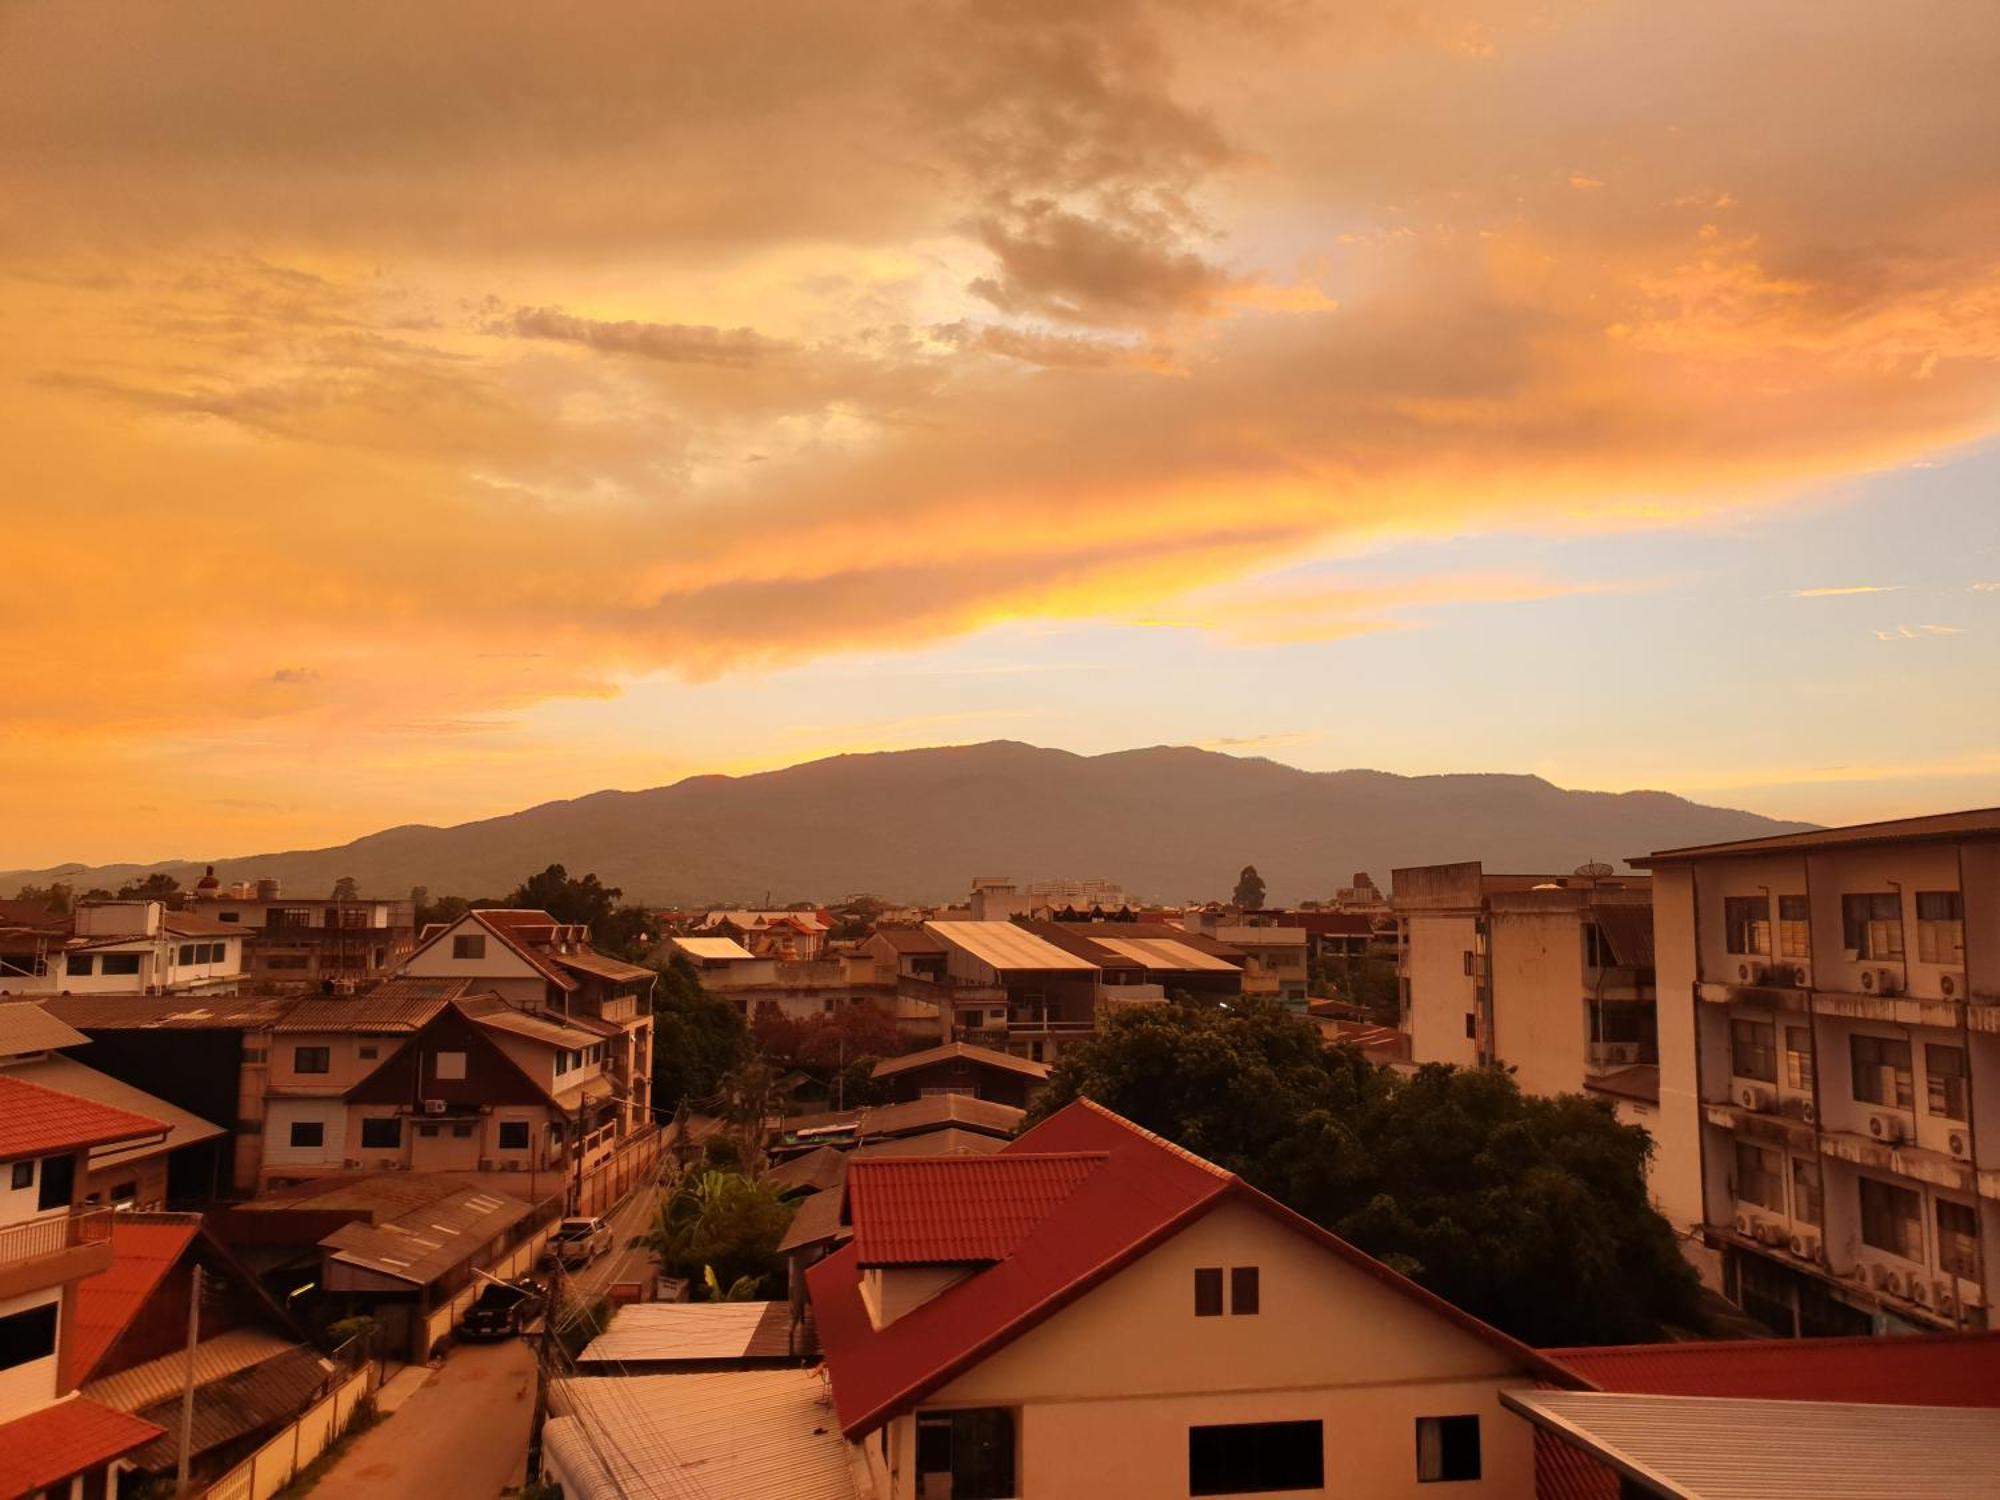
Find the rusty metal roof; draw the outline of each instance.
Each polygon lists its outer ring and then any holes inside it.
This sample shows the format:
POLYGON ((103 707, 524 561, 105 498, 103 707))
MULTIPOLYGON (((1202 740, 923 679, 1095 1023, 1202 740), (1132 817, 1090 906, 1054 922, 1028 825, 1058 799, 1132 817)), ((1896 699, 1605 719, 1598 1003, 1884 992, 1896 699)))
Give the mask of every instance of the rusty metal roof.
POLYGON ((493 1238, 533 1212, 529 1204, 504 1194, 478 1189, 461 1189, 426 1206, 385 1221, 346 1224, 318 1242, 337 1261, 420 1286, 480 1253, 493 1238))

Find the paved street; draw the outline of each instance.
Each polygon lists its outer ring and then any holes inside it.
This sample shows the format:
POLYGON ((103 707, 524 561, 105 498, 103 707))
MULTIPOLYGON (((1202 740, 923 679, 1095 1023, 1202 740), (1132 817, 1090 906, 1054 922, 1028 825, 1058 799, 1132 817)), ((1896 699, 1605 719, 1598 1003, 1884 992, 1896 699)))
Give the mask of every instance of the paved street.
POLYGON ((642 1249, 627 1249, 628 1242, 650 1227, 659 1197, 657 1190, 649 1184, 634 1191, 611 1217, 614 1234, 614 1249, 587 1268, 574 1273, 569 1280, 580 1294, 590 1297, 600 1295, 614 1282, 639 1279, 654 1269, 650 1252, 642 1249))
POLYGON ((420 1497, 424 1500, 491 1500, 523 1481, 535 1396, 535 1360, 527 1341, 511 1339, 496 1343, 457 1345, 447 1362, 395 1413, 362 1436, 313 1490, 314 1500, 380 1500, 386 1496, 420 1497))

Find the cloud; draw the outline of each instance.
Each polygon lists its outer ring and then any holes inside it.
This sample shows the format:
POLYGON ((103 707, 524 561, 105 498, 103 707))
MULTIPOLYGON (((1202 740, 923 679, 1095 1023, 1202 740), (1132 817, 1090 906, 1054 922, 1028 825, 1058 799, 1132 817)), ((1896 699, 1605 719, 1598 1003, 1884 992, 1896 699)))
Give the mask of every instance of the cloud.
POLYGON ((1900 591, 1903 586, 1849 585, 1793 590, 1790 596, 1797 599, 1807 599, 1876 594, 1900 591))
POLYGON ((1873 633, 1878 641, 1901 641, 1962 634, 1962 628, 1938 624, 1925 624, 1913 626, 1905 624, 1886 630, 1878 630, 1873 633))
POLYGON ((745 367, 787 347, 783 342, 767 338, 748 328, 724 329, 715 327, 628 321, 609 322, 573 316, 553 308, 522 308, 488 324, 489 329, 522 337, 564 341, 608 352, 631 354, 658 361, 745 367))
POLYGON ((1973 591, 1980 592, 2000 592, 2000 582, 1978 582, 1970 586, 1973 591))
POLYGON ((283 686, 303 686, 319 681, 320 675, 315 669, 307 667, 281 667, 271 672, 270 681, 275 684, 283 686))
POLYGON ((1226 752, 1253 751, 1284 748, 1317 740, 1321 736, 1316 732, 1296 731, 1244 736, 1226 736, 1195 742, 1198 748, 1226 752))

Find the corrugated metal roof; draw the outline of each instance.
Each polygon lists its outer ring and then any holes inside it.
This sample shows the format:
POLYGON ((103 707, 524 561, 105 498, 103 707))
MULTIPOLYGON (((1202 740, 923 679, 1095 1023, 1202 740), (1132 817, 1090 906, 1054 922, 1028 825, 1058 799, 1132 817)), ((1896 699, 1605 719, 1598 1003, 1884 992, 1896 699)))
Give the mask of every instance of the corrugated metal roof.
POLYGON ((831 1242, 851 1236, 851 1232, 841 1223, 844 1187, 837 1185, 815 1193, 799 1203, 787 1232, 777 1247, 778 1253, 787 1254, 794 1250, 831 1242))
POLYGON ((1802 1400, 1826 1402, 2000 1407, 2000 1331, 1912 1336, 1703 1341, 1551 1350, 1549 1354, 1606 1392, 1802 1400))
MULTIPOLYGON (((247 1435, 288 1422, 315 1399, 335 1373, 335 1366, 309 1347, 293 1346, 270 1360, 232 1372, 202 1386, 196 1391, 190 1447, 196 1456, 247 1435)), ((163 1435, 131 1455, 134 1464, 157 1473, 177 1467, 180 1449, 181 1397, 176 1395, 143 1409, 138 1415, 163 1429, 163 1435)))
POLYGON ((830 1146, 821 1146, 771 1169, 765 1175, 765 1180, 785 1191, 805 1189, 816 1191, 829 1187, 840 1181, 845 1169, 846 1155, 830 1146))
POLYGON ((2000 807, 1798 832, 1707 845, 1678 847, 1627 860, 1637 867, 1701 857, 1727 857, 1920 840, 2000 837, 2000 807))
POLYGON ((0 1075, 0 1160, 9 1160, 164 1135, 168 1127, 161 1121, 25 1081, 9 1072, 0 1075))
POLYGON ((919 928, 884 926, 876 929, 872 936, 880 938, 899 953, 918 955, 942 954, 946 948, 941 940, 919 928))
POLYGON ((1000 972, 1095 972, 1098 967, 1089 960, 1061 948, 1010 922, 936 921, 925 923, 925 930, 1000 972))
POLYGON ((1573 1391, 1502 1391, 1502 1403, 1661 1495, 1696 1500, 1985 1500, 2000 1492, 2000 1412, 1982 1409, 1663 1396, 1573 1391))
POLYGON ((996 1050, 960 1041, 955 1041, 878 1062, 872 1070, 872 1077, 879 1079, 953 1060, 961 1060, 1041 1080, 1049 1077, 1050 1065, 996 1050))
POLYGON ((817 1131, 844 1131, 862 1138, 919 1133, 948 1126, 960 1126, 1010 1136, 1025 1117, 1025 1110, 967 1095, 932 1095, 913 1101, 858 1110, 801 1115, 785 1119, 781 1128, 788 1134, 817 1131))
POLYGON ((718 1500, 858 1500, 848 1446, 839 1433, 823 1379, 809 1371, 782 1369, 562 1380, 550 1385, 551 1417, 543 1428, 544 1451, 565 1475, 567 1500, 656 1500, 694 1494, 718 1500))
MULTIPOLYGON (((84 1384, 80 1393, 113 1409, 132 1412, 178 1395, 183 1386, 187 1367, 186 1350, 177 1351, 84 1384)), ((301 1346, 288 1339, 259 1327, 234 1329, 197 1343, 195 1351, 195 1382, 199 1386, 263 1362, 301 1346)))
POLYGON ((47 997, 35 1003, 84 1032, 143 1029, 198 1029, 253 1030, 268 1028, 283 1020, 297 1003, 297 996, 88 995, 47 997))
POLYGON ((597 953, 593 949, 567 952, 555 951, 549 955, 556 963, 570 970, 617 982, 652 980, 657 977, 653 970, 597 953))
POLYGON ((0 1425, 0 1497, 32 1495, 60 1481, 101 1466, 161 1436, 161 1427, 77 1396, 0 1425))
POLYGON ((1238 966, 1218 957, 1199 951, 1184 943, 1165 939, 1105 937, 1092 932, 1089 940, 1121 956, 1137 962, 1150 971, 1217 972, 1236 972, 1238 966))
POLYGON ((467 1016, 482 1026, 506 1031, 564 1050, 581 1050, 597 1045, 602 1039, 599 1034, 572 1025, 551 1015, 525 1012, 496 999, 492 1004, 475 1007, 471 1003, 460 1005, 467 1016))
POLYGON ((36 1052, 85 1044, 89 1039, 74 1028, 51 1014, 38 1003, 0 1005, 0 1057, 17 1057, 36 1052))
POLYGON ((863 1267, 984 1263, 1002 1261, 1108 1159, 1104 1153, 1060 1153, 1052 1154, 998 1154, 982 1157, 861 1160, 850 1164, 847 1182, 848 1217, 853 1225, 857 1264, 863 1267))
POLYGON ((476 1189, 463 1189, 424 1207, 382 1223, 348 1223, 319 1241, 320 1246, 335 1252, 332 1259, 420 1286, 478 1254, 492 1239, 531 1213, 530 1205, 503 1194, 476 1189))
POLYGON ((947 1126, 911 1135, 867 1141, 852 1148, 847 1154, 850 1160, 928 1156, 932 1157, 990 1155, 1002 1151, 1008 1143, 1007 1138, 947 1126))
POLYGON ((578 1365, 784 1357, 790 1353, 788 1303, 777 1301, 703 1303, 636 1303, 618 1309, 610 1324, 577 1356, 578 1365))
POLYGON ((674 946, 692 958, 715 961, 720 960, 752 960, 756 956, 733 938, 675 937, 672 941, 674 946))
POLYGON ((411 1033, 421 1029, 449 1003, 473 990, 477 981, 465 978, 404 978, 390 980, 354 996, 318 996, 300 1000, 285 1018, 271 1029, 281 1033, 319 1032, 348 1033, 411 1033))
POLYGON ((224 1128, 65 1055, 57 1054, 8 1067, 8 1074, 63 1093, 159 1120, 168 1129, 164 1142, 147 1139, 134 1144, 111 1144, 92 1148, 89 1159, 92 1169, 167 1151, 225 1134, 224 1128))

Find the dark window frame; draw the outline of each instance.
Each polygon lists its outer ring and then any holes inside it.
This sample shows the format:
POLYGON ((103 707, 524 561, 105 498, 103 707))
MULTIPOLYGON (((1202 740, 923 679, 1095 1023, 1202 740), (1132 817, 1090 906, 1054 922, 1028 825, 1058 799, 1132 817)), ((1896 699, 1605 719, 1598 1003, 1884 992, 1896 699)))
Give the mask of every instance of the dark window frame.
POLYGON ((304 1075, 318 1075, 330 1073, 330 1056, 331 1050, 329 1046, 299 1045, 293 1047, 293 1073, 304 1075))
POLYGON ((1230 1315, 1235 1316, 1253 1316, 1258 1314, 1260 1309, 1260 1272, 1257 1266, 1231 1267, 1229 1280, 1230 1290, 1230 1315))
POLYGON ((403 1144, 402 1120, 395 1116, 362 1118, 360 1133, 360 1146, 366 1150, 383 1150, 400 1149, 403 1144), (371 1139, 371 1133, 380 1135, 385 1126, 393 1137, 387 1140, 371 1139))
POLYGON ((1417 1477, 1419 1483, 1477 1482, 1482 1478, 1482 1460, 1480 1420, 1476 1414, 1456 1414, 1447 1416, 1419 1417, 1415 1425, 1417 1477), (1426 1429, 1435 1433, 1435 1453, 1426 1453, 1426 1429))
POLYGON ((325 1122, 314 1120, 296 1120, 289 1122, 288 1146, 293 1149, 325 1149, 325 1122), (310 1139, 301 1139, 302 1132, 308 1134, 310 1139))
POLYGON ((1223 1289, 1224 1283, 1224 1270, 1219 1267, 1201 1267, 1194 1270, 1194 1312, 1196 1317, 1221 1317, 1224 1311, 1223 1289))
POLYGON ((1323 1489, 1325 1484, 1325 1441, 1323 1420, 1312 1419, 1253 1423, 1209 1424, 1189 1427, 1188 1493, 1194 1497, 1323 1489))

